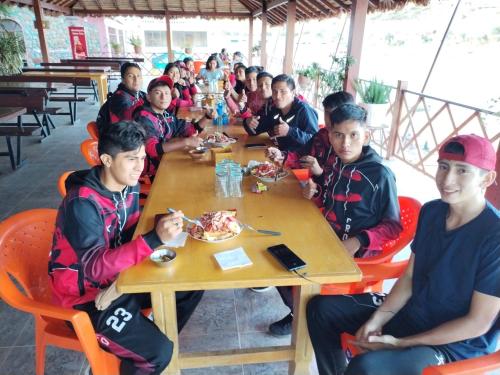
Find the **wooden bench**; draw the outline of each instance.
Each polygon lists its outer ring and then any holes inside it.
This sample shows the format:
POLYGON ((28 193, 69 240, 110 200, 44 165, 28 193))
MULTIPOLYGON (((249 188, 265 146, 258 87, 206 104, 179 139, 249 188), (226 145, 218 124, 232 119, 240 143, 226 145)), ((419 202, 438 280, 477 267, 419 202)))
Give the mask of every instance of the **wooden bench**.
POLYGON ((0 152, 0 156, 9 156, 12 169, 14 170, 20 167, 23 163, 21 155, 21 137, 26 136, 30 136, 34 131, 40 128, 37 126, 23 126, 22 121, 22 115, 26 113, 26 108, 22 107, 0 107, 0 121, 8 121, 17 117, 17 126, 7 125, 0 123, 0 136, 5 136, 8 150, 7 152, 0 152), (11 139, 14 135, 17 140, 17 146, 16 155, 14 155, 11 139))
POLYGON ((77 103, 80 102, 85 102, 87 98, 88 97, 60 96, 52 96, 49 98, 49 102, 67 102, 69 106, 69 112, 60 112, 55 114, 58 115, 70 115, 71 123, 73 126, 76 119, 77 111, 77 103))

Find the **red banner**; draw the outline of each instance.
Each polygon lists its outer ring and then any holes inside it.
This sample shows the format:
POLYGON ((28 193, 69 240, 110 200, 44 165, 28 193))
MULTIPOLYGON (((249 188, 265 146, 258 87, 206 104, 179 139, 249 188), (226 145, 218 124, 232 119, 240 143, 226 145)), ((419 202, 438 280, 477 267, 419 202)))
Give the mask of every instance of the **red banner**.
POLYGON ((70 40, 72 53, 74 59, 83 59, 88 56, 87 49, 86 39, 85 35, 85 31, 83 27, 71 26, 67 29, 69 29, 70 40))

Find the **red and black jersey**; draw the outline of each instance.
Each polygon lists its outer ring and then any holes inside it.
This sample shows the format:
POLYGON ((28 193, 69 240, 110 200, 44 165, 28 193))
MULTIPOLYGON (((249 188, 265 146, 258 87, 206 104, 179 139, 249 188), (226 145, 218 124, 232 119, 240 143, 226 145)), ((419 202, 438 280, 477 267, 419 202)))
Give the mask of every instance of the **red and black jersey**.
POLYGON ((318 184, 318 192, 314 198, 315 203, 322 209, 324 215, 340 239, 344 240, 350 237, 358 237, 363 247, 357 256, 362 257, 376 255, 381 249, 382 244, 386 241, 397 238, 402 229, 400 222, 400 212, 397 195, 395 176, 389 168, 383 165, 381 157, 369 146, 364 146, 361 157, 353 163, 345 164, 339 159, 330 146, 325 155, 327 159, 323 166, 324 173, 320 176, 314 178, 318 184))
POLYGON ((100 133, 107 125, 122 121, 129 121, 133 119, 134 113, 137 108, 147 103, 146 93, 139 91, 137 92, 127 89, 123 83, 120 83, 117 89, 100 108, 96 122, 100 133))
POLYGON ((154 176, 159 165, 163 152, 163 143, 167 142, 174 137, 188 137, 196 134, 196 129, 192 124, 182 120, 177 119, 174 115, 167 111, 160 113, 156 113, 150 106, 144 106, 137 111, 135 117, 135 121, 144 126, 147 132, 146 147, 147 158, 144 173, 150 176, 154 176))
POLYGON ((132 240, 132 236, 139 218, 139 185, 127 187, 122 192, 111 192, 100 181, 101 165, 88 170, 77 171, 70 175, 66 182, 67 194, 59 207, 48 267, 54 303, 69 308, 93 301, 99 292, 110 285, 117 277, 120 272, 140 262, 152 253, 153 249, 162 243, 154 230, 145 235, 132 240))
POLYGON ((178 83, 175 83, 174 86, 180 93, 180 97, 176 98, 173 98, 171 103, 167 110, 173 114, 177 108, 184 107, 190 107, 194 105, 193 101, 192 96, 194 96, 197 92, 196 86, 194 84, 189 86, 184 86, 178 83))

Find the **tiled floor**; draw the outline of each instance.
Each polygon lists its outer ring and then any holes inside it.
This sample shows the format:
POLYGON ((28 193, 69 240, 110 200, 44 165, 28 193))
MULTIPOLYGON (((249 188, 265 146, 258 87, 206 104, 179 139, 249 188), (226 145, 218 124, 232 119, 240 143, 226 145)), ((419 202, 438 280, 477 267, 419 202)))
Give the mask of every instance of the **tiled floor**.
MULTIPOLYGON (((20 169, 14 172, 10 170, 10 165, 7 158, 0 158, 0 220, 23 210, 42 207, 57 208, 61 200, 56 187, 58 178, 64 171, 88 168, 80 153, 79 146, 82 140, 88 137, 85 127, 87 122, 94 119, 99 106, 85 103, 79 105, 79 122, 74 126, 67 125, 67 115, 56 118, 57 127, 52 136, 40 143, 36 137, 23 138, 23 150, 27 163, 20 169)), ((278 339, 266 334, 268 324, 284 316, 287 312, 279 297, 278 293, 274 290, 259 294, 246 290, 231 290, 207 292, 195 313, 181 334, 180 339, 181 351, 209 350, 287 344, 290 339, 278 339)), ((0 375, 27 375, 34 374, 34 355, 33 322, 31 316, 14 310, 0 300, 0 375)), ((396 162, 389 162, 397 177, 399 194, 417 197, 423 202, 436 196, 436 191, 431 180, 396 162)), ((82 354, 53 348, 48 349, 46 359, 46 375, 82 375, 86 367, 86 360, 82 354)), ((288 363, 274 363, 246 366, 234 366, 198 369, 183 371, 183 374, 202 375, 247 375, 251 374, 268 375, 287 374, 288 363)), ((311 367, 313 375, 317 371, 313 362, 311 367)), ((1 142, 0 150, 6 147, 1 142)), ((398 257, 408 256, 407 252, 398 257)))
MULTIPOLYGON (((23 150, 26 163, 21 169, 13 172, 7 158, 0 158, 0 221, 19 211, 40 207, 57 208, 61 199, 57 190, 57 179, 64 171, 88 168, 80 153, 79 146, 82 140, 87 138, 86 123, 96 116, 98 106, 85 103, 79 105, 79 121, 75 126, 67 125, 67 116, 61 116, 55 119, 57 128, 52 135, 41 143, 36 137, 23 138, 23 150)), ((194 314, 180 335, 180 351, 190 351, 239 348, 289 344, 289 338, 279 339, 266 334, 268 324, 283 317, 288 312, 275 289, 264 293, 255 293, 248 290, 207 291, 194 314)), ((33 320, 31 316, 13 309, 0 300, 0 375, 34 375, 34 335, 33 320)), ((84 373, 87 364, 83 354, 49 347, 46 357, 46 375, 79 375, 84 373)), ((287 374, 288 363, 280 363, 197 369, 182 371, 187 375, 251 375, 272 375, 287 374)), ((6 146, 2 142, 0 150, 6 146)))

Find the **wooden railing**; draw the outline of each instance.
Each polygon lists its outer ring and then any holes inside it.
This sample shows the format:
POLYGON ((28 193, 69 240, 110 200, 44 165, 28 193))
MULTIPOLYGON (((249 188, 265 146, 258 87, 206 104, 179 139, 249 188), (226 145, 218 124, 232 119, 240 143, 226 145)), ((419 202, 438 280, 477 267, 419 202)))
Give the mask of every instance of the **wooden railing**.
POLYGON ((389 159, 394 157, 404 162, 428 176, 433 177, 437 163, 439 146, 449 138, 459 134, 468 134, 473 133, 489 139, 497 150, 500 139, 500 114, 447 100, 416 92, 407 90, 407 82, 399 81, 391 108, 392 121, 389 133, 380 146, 386 151, 385 157, 389 159))

